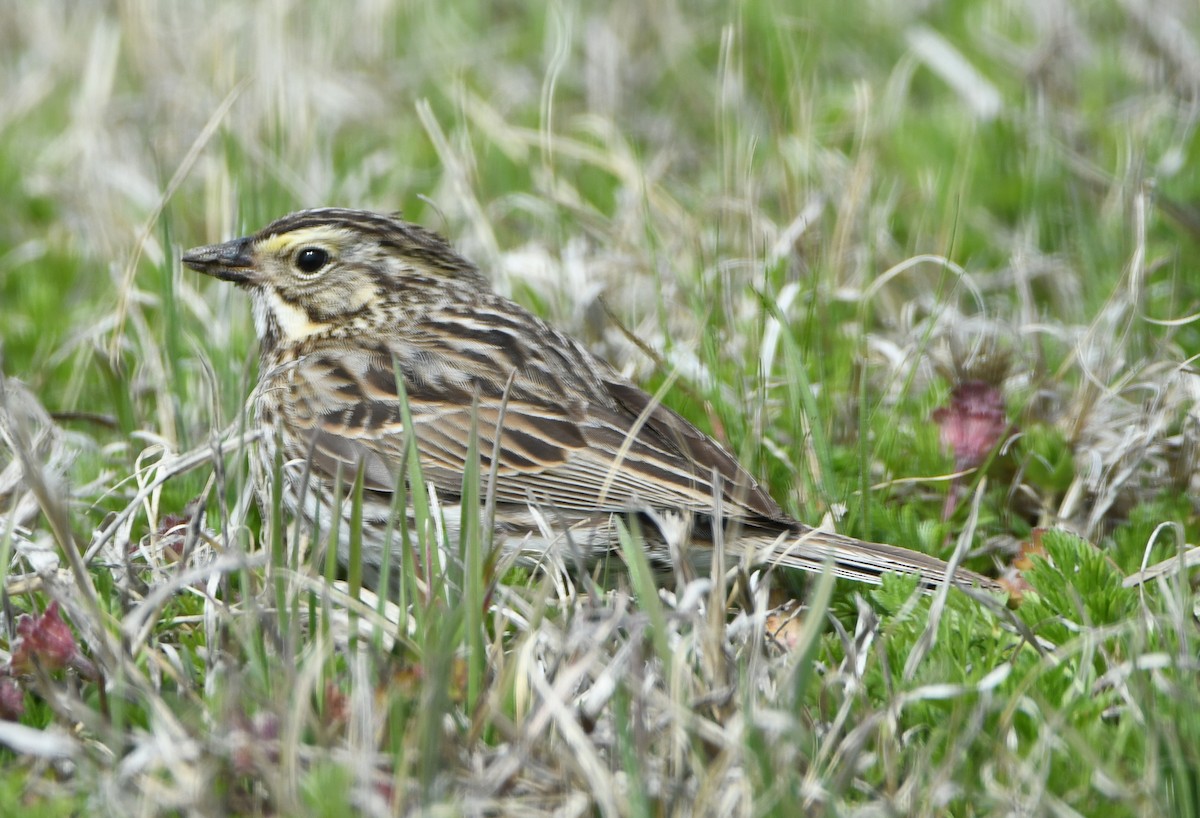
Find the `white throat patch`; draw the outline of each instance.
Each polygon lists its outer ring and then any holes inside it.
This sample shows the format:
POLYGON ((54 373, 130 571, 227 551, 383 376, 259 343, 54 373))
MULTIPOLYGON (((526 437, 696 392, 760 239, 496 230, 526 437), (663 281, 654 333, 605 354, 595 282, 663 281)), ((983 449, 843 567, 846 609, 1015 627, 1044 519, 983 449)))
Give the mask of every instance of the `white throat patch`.
POLYGON ((268 289, 258 289, 253 294, 253 315, 258 338, 266 337, 271 317, 279 334, 279 341, 286 343, 293 343, 315 334, 328 330, 331 324, 314 322, 310 319, 305 311, 282 300, 275 291, 268 289))

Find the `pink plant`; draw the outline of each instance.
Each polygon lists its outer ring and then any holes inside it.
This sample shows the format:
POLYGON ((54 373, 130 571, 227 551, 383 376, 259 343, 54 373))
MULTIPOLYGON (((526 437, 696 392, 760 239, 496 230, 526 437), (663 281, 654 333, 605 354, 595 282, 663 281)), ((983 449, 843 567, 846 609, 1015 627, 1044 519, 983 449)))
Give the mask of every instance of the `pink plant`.
POLYGON ((94 680, 99 677, 95 667, 80 651, 74 635, 67 623, 62 619, 57 601, 52 601, 42 614, 24 614, 19 617, 16 624, 17 634, 10 663, 10 672, 15 675, 33 674, 39 667, 42 671, 51 672, 70 667, 86 679, 94 680))
POLYGON ((25 713, 24 691, 19 682, 11 676, 0 677, 0 719, 12 721, 18 720, 25 713))
POLYGON ((936 409, 931 417, 940 426, 940 438, 943 446, 954 454, 956 470, 961 471, 975 468, 982 464, 1009 429, 1003 396, 995 386, 979 380, 969 380, 958 384, 951 393, 949 406, 936 409))
POLYGON ((57 601, 53 601, 42 614, 23 614, 18 619, 16 627, 18 635, 14 648, 11 663, 14 672, 20 674, 33 673, 38 666, 47 671, 59 670, 70 665, 79 652, 74 635, 60 614, 57 601))
MULTIPOLYGON (((1003 396, 995 386, 982 380, 967 380, 957 384, 951 392, 949 406, 940 407, 933 412, 932 420, 940 426, 940 439, 944 448, 953 453, 957 473, 980 467, 1009 430, 1003 396)), ((948 520, 956 510, 961 490, 961 476, 954 476, 943 509, 943 519, 948 520)))

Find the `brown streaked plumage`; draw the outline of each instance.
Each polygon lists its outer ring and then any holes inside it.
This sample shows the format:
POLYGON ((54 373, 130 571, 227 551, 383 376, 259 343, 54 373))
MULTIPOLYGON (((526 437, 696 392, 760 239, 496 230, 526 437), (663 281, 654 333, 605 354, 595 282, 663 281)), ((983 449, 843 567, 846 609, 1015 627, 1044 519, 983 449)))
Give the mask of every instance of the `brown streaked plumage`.
MULTIPOLYGON (((727 549, 736 556, 753 550, 754 560, 821 572, 828 559, 836 576, 877 583, 884 572, 918 573, 927 586, 946 580, 947 564, 926 554, 813 529, 792 519, 720 445, 597 359, 574 340, 490 289, 484 277, 438 235, 397 218, 363 211, 326 208, 293 213, 252 236, 188 251, 182 260, 190 267, 249 290, 262 360, 254 414, 266 431, 257 456, 260 490, 267 488, 280 445, 287 510, 311 522, 331 520, 335 480, 349 481, 361 466, 364 476, 364 560, 378 566, 390 520, 405 439, 397 376, 407 397, 424 480, 434 488, 445 518, 453 524, 474 425, 482 475, 495 467, 495 541, 535 560, 576 547, 592 558, 617 548, 615 516, 637 516, 654 560, 668 561, 672 547, 685 547, 698 565, 709 565, 715 509, 719 509, 727 549), (686 529, 688 543, 670 542, 686 529)), ((994 581, 960 569, 952 579, 959 584, 996 588, 994 581)), ((348 525, 340 525, 343 560, 348 552, 348 525)), ((350 502, 343 501, 336 512, 349 521, 350 502)))

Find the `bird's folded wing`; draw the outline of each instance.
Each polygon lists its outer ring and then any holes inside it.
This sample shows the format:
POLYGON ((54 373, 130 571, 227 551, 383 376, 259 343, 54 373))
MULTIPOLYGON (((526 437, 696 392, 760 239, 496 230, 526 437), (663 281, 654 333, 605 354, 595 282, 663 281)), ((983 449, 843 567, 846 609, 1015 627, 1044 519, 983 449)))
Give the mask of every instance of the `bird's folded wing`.
MULTIPOLYGON (((474 428, 481 475, 487 475, 496 457, 495 499, 500 502, 541 504, 578 513, 672 509, 711 515, 718 482, 723 517, 781 519, 781 510, 731 456, 684 419, 627 382, 611 381, 609 401, 587 401, 563 393, 558 400, 517 373, 503 391, 492 388, 466 396, 458 392, 442 396, 425 381, 406 390, 424 477, 449 495, 460 492, 474 428)), ((406 442, 391 360, 364 356, 355 360, 310 355, 301 365, 308 368, 303 383, 325 385, 318 393, 297 391, 294 421, 311 429, 308 439, 294 442, 289 458, 310 458, 313 470, 328 477, 352 474, 362 463, 367 487, 380 492, 392 489, 406 442)))

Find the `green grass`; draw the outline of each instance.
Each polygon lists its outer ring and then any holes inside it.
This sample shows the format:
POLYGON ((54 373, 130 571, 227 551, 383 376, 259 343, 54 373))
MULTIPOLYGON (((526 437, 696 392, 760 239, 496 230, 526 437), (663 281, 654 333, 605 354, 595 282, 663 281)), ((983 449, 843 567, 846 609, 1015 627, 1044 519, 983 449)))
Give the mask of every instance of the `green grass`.
MULTIPOLYGON (((1193 578, 1172 571, 1137 588, 1121 581, 1197 542, 1196 9, 1145 2, 1095 3, 1051 12, 1007 0, 937 4, 617 3, 115 7, 55 1, 0 10, 0 556, 7 554, 0 648, 15 650, 16 618, 57 600, 99 682, 76 669, 44 669, 21 678, 26 711, 19 721, 57 743, 0 749, 0 814, 1200 815, 1200 697, 1193 578), (258 360, 243 295, 179 267, 180 249, 247 232, 299 206, 334 204, 397 211, 447 234, 497 285, 580 339, 721 441, 767 484, 786 511, 843 531, 948 556, 963 535, 977 570, 1012 571, 1020 544, 1038 536, 1051 560, 1032 556, 1023 605, 998 612, 958 594, 917 598, 911 582, 892 577, 880 590, 776 574, 726 590, 654 576, 626 531, 621 559, 570 580, 496 564, 481 527, 445 548, 446 559, 414 561, 413 547, 390 570, 399 606, 359 591, 357 575, 334 587, 322 542, 298 552, 289 521, 250 493, 246 445, 238 443, 258 360), (1004 393, 1012 444, 955 481, 932 415, 961 379, 992 378, 1004 393), (793 642, 772 641, 763 616, 782 597, 769 584, 804 606, 793 642), (50 519, 91 562, 71 569, 50 519), (36 469, 19 480, 17 441, 27 438, 36 469)), ((425 524, 415 548, 436 555, 436 508, 410 497, 425 524)))

